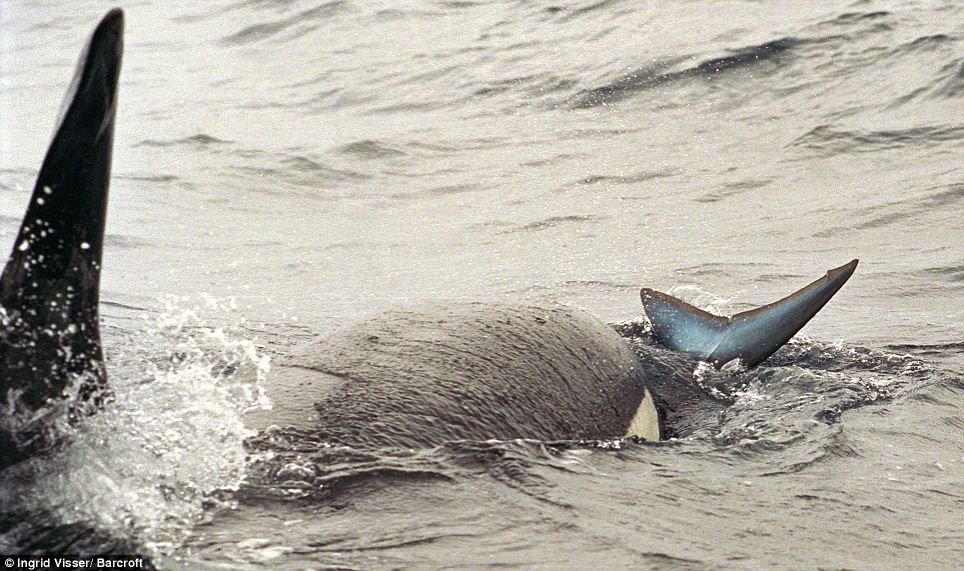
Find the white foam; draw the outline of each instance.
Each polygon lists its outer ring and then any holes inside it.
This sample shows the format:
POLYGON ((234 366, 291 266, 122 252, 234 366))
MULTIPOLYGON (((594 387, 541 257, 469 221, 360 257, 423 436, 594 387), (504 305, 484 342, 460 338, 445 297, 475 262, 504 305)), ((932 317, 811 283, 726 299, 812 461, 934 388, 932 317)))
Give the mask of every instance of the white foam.
POLYGON ((245 461, 244 439, 249 435, 242 422, 244 411, 267 404, 264 388, 269 361, 238 325, 224 325, 232 316, 228 305, 206 299, 204 307, 188 305, 184 299, 167 298, 164 312, 146 317, 141 331, 129 332, 132 342, 116 349, 118 366, 109 366, 108 374, 115 397, 97 414, 87 419, 75 429, 68 446, 52 456, 36 459, 16 468, 13 481, 0 487, 11 495, 2 499, 31 510, 40 509, 53 512, 65 523, 82 521, 104 530, 116 530, 119 535, 138 538, 153 555, 171 554, 201 515, 203 502, 217 489, 235 489, 244 477, 245 461))

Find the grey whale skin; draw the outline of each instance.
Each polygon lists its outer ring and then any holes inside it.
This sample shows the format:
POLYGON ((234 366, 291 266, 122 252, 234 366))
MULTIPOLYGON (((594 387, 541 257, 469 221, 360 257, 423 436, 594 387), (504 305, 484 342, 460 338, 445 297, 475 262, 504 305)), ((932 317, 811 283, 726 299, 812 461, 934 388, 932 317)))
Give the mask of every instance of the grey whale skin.
MULTIPOLYGON (((750 366, 760 363, 794 335, 841 288, 856 268, 856 259, 776 303, 729 318, 715 316, 661 293, 645 289, 640 294, 656 340, 675 352, 629 344, 609 326, 582 311, 564 306, 502 303, 441 304, 397 310, 355 325, 284 360, 269 390, 275 409, 249 415, 245 422, 256 429, 276 425, 309 430, 340 443, 362 446, 426 446, 453 439, 529 438, 548 440, 613 438, 631 434, 654 440, 673 433, 702 397, 699 390, 675 372, 680 358, 701 359, 720 366, 737 357, 750 366)), ((62 116, 43 163, 17 240, 0 280, 0 302, 4 309, 0 348, 0 470, 48 450, 59 442, 44 422, 51 416, 74 421, 109 397, 99 333, 98 308, 100 270, 122 44, 123 12, 114 8, 101 20, 81 56, 62 116)))

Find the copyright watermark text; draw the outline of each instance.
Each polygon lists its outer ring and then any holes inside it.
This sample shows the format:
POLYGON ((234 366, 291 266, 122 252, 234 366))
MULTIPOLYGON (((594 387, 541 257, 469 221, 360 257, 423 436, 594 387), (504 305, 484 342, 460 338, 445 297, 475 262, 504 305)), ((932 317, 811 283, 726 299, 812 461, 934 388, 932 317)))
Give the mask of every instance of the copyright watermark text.
POLYGON ((35 570, 84 569, 145 569, 150 567, 145 564, 144 558, 137 556, 99 557, 75 557, 65 556, 61 557, 31 556, 0 556, 3 563, 0 571, 8 569, 30 571, 35 570))

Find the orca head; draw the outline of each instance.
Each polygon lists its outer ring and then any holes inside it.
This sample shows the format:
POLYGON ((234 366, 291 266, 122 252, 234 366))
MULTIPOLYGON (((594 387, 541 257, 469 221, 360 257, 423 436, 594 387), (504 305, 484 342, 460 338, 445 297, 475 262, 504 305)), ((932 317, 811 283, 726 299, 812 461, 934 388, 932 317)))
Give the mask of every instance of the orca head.
POLYGON ((0 280, 0 469, 52 445, 35 412, 45 407, 64 405, 70 416, 101 402, 107 385, 100 340, 98 312, 100 272, 111 164, 118 81, 123 47, 123 11, 115 8, 104 16, 82 52, 53 137, 40 170, 23 222, 0 280))

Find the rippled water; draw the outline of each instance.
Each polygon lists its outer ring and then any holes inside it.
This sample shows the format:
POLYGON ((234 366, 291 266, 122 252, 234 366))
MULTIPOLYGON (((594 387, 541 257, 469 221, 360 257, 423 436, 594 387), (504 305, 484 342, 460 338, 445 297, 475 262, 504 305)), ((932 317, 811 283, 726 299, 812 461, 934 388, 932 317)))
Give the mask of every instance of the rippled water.
MULTIPOLYGON (((139 550, 169 568, 393 567, 871 568, 950 568, 964 564, 964 362, 962 358, 964 10, 952 1, 761 4, 753 2, 383 2, 259 0, 186 3, 160 0, 129 5, 102 294, 109 372, 119 398, 60 455, 3 473, 0 550, 139 550), (281 430, 248 435, 239 420, 272 376, 265 357, 282 358, 291 347, 392 307, 422 300, 559 300, 632 330, 639 312, 638 287, 658 288, 710 309, 730 313, 775 300, 855 256, 862 262, 853 279, 797 339, 759 368, 739 376, 696 368, 692 378, 724 403, 690 438, 663 443, 457 442, 426 450, 361 453, 281 430)), ((107 4, 85 0, 71 3, 3 2, 0 16, 0 232, 13 240, 79 49, 107 4)))

